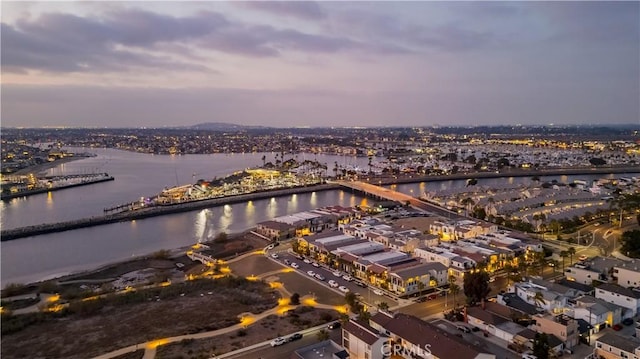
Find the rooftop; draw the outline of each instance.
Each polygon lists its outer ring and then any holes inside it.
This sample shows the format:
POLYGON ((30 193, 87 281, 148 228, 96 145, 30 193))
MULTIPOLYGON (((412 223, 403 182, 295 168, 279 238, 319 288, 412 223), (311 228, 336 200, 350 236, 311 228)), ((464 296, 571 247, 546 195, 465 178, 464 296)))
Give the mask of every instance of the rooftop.
POLYGON ((326 340, 321 342, 310 345, 296 350, 291 354, 290 359, 312 359, 333 358, 334 354, 337 358, 344 359, 348 358, 348 354, 345 349, 336 343, 331 340, 326 340))
POLYGON ((640 339, 628 336, 624 337, 614 333, 610 332, 600 337, 597 341, 603 343, 630 353, 634 353, 636 349, 640 348, 640 339))
POLYGON ((597 292, 601 290, 607 291, 625 296, 631 298, 640 299, 640 290, 635 290, 627 288, 614 284, 609 283, 605 283, 597 287, 597 292))

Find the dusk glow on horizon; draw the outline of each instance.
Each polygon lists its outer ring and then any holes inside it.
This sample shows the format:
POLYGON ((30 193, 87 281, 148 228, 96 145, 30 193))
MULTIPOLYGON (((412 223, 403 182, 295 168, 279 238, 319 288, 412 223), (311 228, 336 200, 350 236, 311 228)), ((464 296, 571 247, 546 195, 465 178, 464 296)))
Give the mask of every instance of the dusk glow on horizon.
POLYGON ((298 126, 399 126, 537 124, 640 124, 640 2, 203 2, 2 2, 1 58, 2 62, 1 126, 12 127, 75 126, 136 127, 188 126, 208 122, 281 127, 298 126))

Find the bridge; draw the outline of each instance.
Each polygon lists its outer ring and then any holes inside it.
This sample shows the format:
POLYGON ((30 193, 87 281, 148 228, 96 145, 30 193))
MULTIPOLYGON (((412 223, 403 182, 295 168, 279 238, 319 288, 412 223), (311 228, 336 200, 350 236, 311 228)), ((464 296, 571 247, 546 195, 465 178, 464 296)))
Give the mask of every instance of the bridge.
POLYGON ((383 187, 364 182, 358 181, 334 180, 336 181, 326 181, 329 183, 333 183, 360 193, 364 195, 379 199, 395 201, 405 204, 407 203, 413 207, 424 211, 436 214, 440 216, 456 220, 461 220, 466 218, 457 213, 408 195, 383 187))

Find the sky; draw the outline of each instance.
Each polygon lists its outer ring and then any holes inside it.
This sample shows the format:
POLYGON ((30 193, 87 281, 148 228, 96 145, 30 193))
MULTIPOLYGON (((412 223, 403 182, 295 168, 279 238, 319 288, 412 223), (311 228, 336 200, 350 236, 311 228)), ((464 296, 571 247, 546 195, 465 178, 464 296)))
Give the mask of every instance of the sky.
POLYGON ((365 1, 315 2, 220 1, 178 2, 102 2, 1 2, 1 126, 6 127, 148 127, 187 126, 208 122, 281 127, 306 126, 442 126, 572 124, 640 124, 640 2, 486 2, 369 2, 365 1))

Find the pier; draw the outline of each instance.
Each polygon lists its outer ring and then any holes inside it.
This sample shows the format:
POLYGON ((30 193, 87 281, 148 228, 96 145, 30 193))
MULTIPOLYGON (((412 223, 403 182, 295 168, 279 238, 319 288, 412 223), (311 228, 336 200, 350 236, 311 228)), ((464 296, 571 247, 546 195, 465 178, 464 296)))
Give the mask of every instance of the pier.
POLYGON ((42 187, 36 187, 32 189, 23 190, 15 192, 8 192, 4 190, 0 193, 0 200, 9 200, 15 198, 24 197, 32 195, 50 192, 59 190, 88 185, 110 181, 116 179, 106 173, 95 173, 93 174, 57 176, 52 176, 44 177, 40 180, 47 180, 52 183, 50 186, 42 187), (53 184, 54 181, 65 181, 65 183, 57 184, 53 184))

